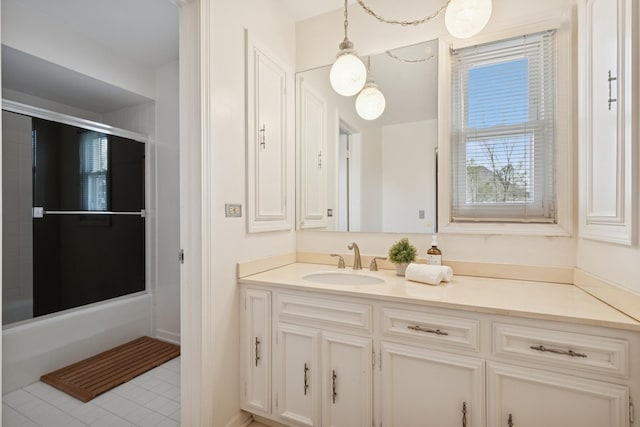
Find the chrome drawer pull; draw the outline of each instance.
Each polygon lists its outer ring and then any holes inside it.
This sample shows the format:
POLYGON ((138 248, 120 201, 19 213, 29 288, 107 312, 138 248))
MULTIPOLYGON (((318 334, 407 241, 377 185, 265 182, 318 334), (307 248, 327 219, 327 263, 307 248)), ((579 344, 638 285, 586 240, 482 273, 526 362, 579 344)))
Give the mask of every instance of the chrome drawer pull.
POLYGON ((530 349, 542 352, 548 352, 561 355, 566 355, 572 357, 586 358, 587 354, 574 352, 573 350, 559 350, 555 349, 547 348, 542 345, 537 345, 539 346, 530 346, 530 349))
POLYGON ((466 402, 463 402, 462 413, 463 414, 462 421, 462 427, 467 427, 467 409, 466 402))
POLYGON ((255 337, 255 366, 258 366, 259 360, 261 359, 260 354, 260 347, 259 347, 261 343, 260 339, 257 337, 255 337))
POLYGON ((337 375, 335 370, 333 370, 332 373, 332 401, 334 405, 336 402, 337 393, 336 388, 337 375))
POLYGON ((308 381, 308 374, 309 368, 306 362, 304 365, 304 394, 306 397, 309 386, 308 381))
POLYGON ((446 332, 444 332, 439 329, 434 330, 432 329, 423 328, 417 325, 415 326, 407 326, 408 329, 420 332, 430 333, 438 335, 450 335, 446 332))

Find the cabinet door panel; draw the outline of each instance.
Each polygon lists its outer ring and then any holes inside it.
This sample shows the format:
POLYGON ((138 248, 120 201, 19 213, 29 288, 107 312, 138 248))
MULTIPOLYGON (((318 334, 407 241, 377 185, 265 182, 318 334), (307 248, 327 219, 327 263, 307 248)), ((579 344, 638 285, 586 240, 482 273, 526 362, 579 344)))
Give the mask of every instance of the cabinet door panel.
POLYGON ((287 206, 288 179, 287 174, 287 148, 288 134, 287 119, 287 87, 289 78, 286 67, 267 50, 247 34, 247 189, 248 197, 247 204, 249 232, 256 232, 291 229, 290 218, 287 206))
POLYGON ((341 334, 324 333, 322 342, 323 372, 323 426, 332 427, 368 427, 372 425, 372 370, 371 366, 372 350, 372 340, 368 338, 363 338, 341 334))
POLYGON ((286 422, 292 422, 296 425, 307 426, 319 425, 318 417, 319 413, 320 383, 321 379, 318 361, 318 352, 319 330, 281 323, 278 327, 278 386, 277 405, 278 415, 286 422))
POLYGON ((628 389, 622 386, 526 368, 512 366, 488 362, 488 390, 489 402, 488 425, 498 427, 507 426, 510 414, 515 427, 565 427, 569 426, 592 427, 625 427, 629 425, 627 406, 628 398, 628 389))
POLYGON ((634 151, 632 117, 636 114, 632 100, 632 55, 634 16, 632 6, 633 0, 581 0, 579 12, 579 113, 580 133, 579 137, 580 237, 631 245, 638 238, 634 233, 634 218, 637 201, 637 185, 632 173, 638 154, 634 151))
POLYGON ((458 427, 463 425, 463 407, 466 407, 466 427, 478 427, 484 425, 484 360, 407 346, 382 342, 381 388, 382 422, 384 426, 408 426, 458 427))
POLYGON ((325 100, 318 94, 300 77, 298 81, 299 105, 298 132, 299 146, 300 184, 299 197, 300 229, 323 228, 327 227, 326 206, 326 169, 328 160, 327 151, 327 127, 326 123, 327 109, 325 100))
POLYGON ((246 409, 260 413, 269 414, 271 410, 271 303, 271 292, 252 289, 247 289, 244 295, 243 336, 241 350, 245 376, 244 381, 245 386, 243 404, 246 409))

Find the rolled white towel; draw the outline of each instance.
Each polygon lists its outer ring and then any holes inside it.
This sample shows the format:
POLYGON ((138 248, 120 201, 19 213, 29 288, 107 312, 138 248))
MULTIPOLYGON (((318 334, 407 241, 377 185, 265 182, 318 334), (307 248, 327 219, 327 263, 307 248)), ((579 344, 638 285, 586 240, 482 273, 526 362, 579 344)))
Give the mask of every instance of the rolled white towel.
POLYGON ((408 280, 425 283, 433 285, 437 285, 442 281, 449 282, 453 277, 453 272, 451 268, 447 266, 443 266, 411 263, 407 268, 405 274, 405 278, 408 280))

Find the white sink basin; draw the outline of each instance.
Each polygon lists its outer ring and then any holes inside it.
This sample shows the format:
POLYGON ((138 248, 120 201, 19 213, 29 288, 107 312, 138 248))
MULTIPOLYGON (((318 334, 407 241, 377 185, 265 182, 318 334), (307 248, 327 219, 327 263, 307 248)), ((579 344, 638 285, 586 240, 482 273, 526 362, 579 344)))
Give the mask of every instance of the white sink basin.
POLYGON ((301 278, 317 283, 337 285, 367 285, 380 284, 386 282, 382 279, 375 276, 357 272, 341 271, 322 271, 305 274, 301 278))

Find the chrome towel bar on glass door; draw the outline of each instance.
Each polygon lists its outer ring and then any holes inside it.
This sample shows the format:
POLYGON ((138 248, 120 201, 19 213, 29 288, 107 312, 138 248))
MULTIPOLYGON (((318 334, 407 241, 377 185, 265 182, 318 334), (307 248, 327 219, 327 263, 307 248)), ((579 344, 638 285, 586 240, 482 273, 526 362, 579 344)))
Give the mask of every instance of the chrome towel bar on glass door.
POLYGON ((47 211, 43 211, 43 215, 125 215, 146 217, 146 211, 143 209, 139 211, 122 212, 116 211, 47 211))

